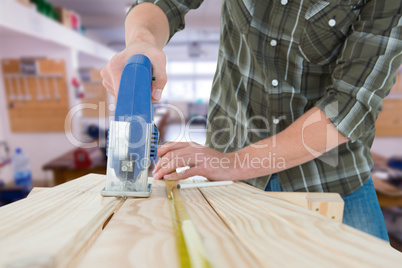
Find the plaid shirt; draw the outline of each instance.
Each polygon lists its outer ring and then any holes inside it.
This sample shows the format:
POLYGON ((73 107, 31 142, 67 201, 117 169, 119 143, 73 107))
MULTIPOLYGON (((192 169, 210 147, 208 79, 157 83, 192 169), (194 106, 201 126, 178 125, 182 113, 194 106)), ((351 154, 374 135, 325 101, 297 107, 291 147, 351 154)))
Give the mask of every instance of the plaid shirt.
MULTIPOLYGON (((249 144, 274 135, 288 126, 312 107, 317 106, 325 113, 339 131, 350 141, 311 161, 278 173, 282 187, 286 191, 336 192, 344 196, 359 188, 369 179, 373 165, 370 149, 375 133, 375 121, 382 107, 382 100, 389 92, 396 79, 396 72, 401 63, 402 55, 402 23, 401 14, 402 2, 395 0, 260 0, 224 0, 222 4, 221 35, 218 64, 210 100, 207 145, 223 152, 233 152, 249 144)), ((166 13, 170 26, 170 38, 176 32, 184 28, 184 15, 191 9, 197 8, 203 1, 181 0, 139 0, 138 2, 154 2, 166 13)), ((246 181, 259 188, 265 189, 269 176, 246 181)))

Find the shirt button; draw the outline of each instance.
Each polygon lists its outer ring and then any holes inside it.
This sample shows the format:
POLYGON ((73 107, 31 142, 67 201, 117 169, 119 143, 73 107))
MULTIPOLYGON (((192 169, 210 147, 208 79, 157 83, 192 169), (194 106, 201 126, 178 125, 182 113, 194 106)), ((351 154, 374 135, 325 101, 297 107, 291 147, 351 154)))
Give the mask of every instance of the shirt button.
POLYGON ((283 5, 287 5, 288 4, 288 0, 281 0, 281 4, 283 5))
POLYGON ((330 19, 328 23, 330 27, 332 27, 336 25, 336 20, 334 19, 330 19))
POLYGON ((273 122, 275 125, 279 124, 280 120, 279 118, 275 118, 274 117, 273 122))
POLYGON ((274 81, 273 79, 271 83, 273 84, 271 85, 275 87, 278 86, 278 80, 274 79, 274 81))
POLYGON ((275 40, 271 40, 270 43, 271 46, 274 47, 277 45, 277 41, 275 40))

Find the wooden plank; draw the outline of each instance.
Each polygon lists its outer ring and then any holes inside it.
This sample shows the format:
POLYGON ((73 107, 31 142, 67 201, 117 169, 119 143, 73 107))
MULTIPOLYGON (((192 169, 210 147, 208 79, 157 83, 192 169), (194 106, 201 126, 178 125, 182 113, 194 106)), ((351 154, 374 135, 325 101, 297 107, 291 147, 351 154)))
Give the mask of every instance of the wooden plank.
MULTIPOLYGON (((105 176, 92 174, 84 177, 38 193, 25 200, 0 208, 0 267, 31 267, 35 266, 54 267, 78 266, 83 267, 178 267, 172 222, 164 182, 155 181, 150 199, 129 199, 124 202, 115 198, 102 198, 99 193, 104 184, 105 176), (88 248, 97 237, 93 247, 88 248)), ((397 267, 402 261, 402 256, 383 241, 311 211, 307 210, 243 183, 237 183, 229 186, 181 190, 182 199, 207 250, 207 255, 214 267, 344 267, 397 267)))
MULTIPOLYGON (((178 267, 176 246, 171 217, 164 182, 154 181, 152 189, 152 193, 150 199, 130 199, 125 202, 109 223, 80 264, 79 267, 110 267, 114 266, 125 267, 178 267)), ((256 260, 254 256, 234 235, 216 213, 202 195, 198 189, 188 189, 180 192, 184 203, 192 221, 201 237, 207 251, 207 255, 213 267, 262 267, 265 260, 256 260)))
POLYGON ((114 198, 103 198, 99 193, 104 184, 104 176, 91 174, 84 177, 36 194, 31 197, 0 208, 0 267, 66 267, 74 264, 86 251, 101 230, 105 222, 124 201, 114 198))
POLYGON ((28 195, 27 198, 29 198, 37 194, 38 193, 39 193, 48 189, 52 189, 48 187, 34 187, 28 195))
POLYGON ((165 188, 163 181, 155 181, 153 185, 150 198, 140 199, 128 199, 121 207, 118 212, 114 215, 90 250, 79 264, 78 267, 154 267, 178 267, 175 240, 169 206, 165 188))
POLYGON ((242 243, 252 251, 257 258, 266 261, 266 267, 297 267, 301 266, 338 267, 396 267, 402 263, 402 255, 390 247, 388 243, 350 227, 329 219, 318 214, 304 209, 250 186, 238 183, 231 186, 223 187, 200 188, 202 193, 218 214, 242 243))
POLYGON ((263 267, 266 260, 255 258, 253 251, 243 245, 241 242, 228 227, 217 214, 198 189, 186 189, 180 191, 189 214, 204 244, 210 261, 213 267, 237 267, 241 268, 246 267, 263 267))
MULTIPOLYGON (((342 223, 344 206, 344 201, 338 193, 317 193, 295 192, 266 192, 270 194, 309 210, 314 211, 324 216, 342 223)), ((185 183, 204 182, 209 181, 205 178, 200 176, 196 176, 180 183, 185 183)))
POLYGON ((314 211, 324 216, 342 223, 344 206, 344 202, 340 195, 336 193, 314 193, 292 192, 268 192, 268 193, 283 199, 287 201, 309 210, 314 211))

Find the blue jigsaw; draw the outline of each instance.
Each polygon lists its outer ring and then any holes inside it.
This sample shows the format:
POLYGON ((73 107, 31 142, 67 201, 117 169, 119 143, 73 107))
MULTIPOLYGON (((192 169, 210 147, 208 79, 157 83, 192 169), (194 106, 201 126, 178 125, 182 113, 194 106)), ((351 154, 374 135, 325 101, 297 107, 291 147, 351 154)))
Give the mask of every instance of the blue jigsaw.
POLYGON ((150 184, 148 184, 148 170, 151 163, 156 159, 157 151, 157 145, 159 138, 159 133, 157 128, 153 122, 154 114, 154 106, 151 101, 152 66, 150 61, 145 55, 133 55, 127 62, 123 70, 118 94, 114 119, 110 123, 108 138, 107 156, 108 154, 106 184, 101 193, 105 196, 142 197, 147 197, 150 193, 150 184))

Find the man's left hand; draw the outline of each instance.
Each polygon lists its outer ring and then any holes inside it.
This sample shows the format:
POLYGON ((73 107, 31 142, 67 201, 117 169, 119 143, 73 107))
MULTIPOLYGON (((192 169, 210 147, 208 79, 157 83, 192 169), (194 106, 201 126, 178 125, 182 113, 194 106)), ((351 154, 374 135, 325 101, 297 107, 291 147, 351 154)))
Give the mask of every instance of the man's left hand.
POLYGON ((236 168, 234 164, 234 153, 221 153, 213 149, 191 142, 169 142, 158 148, 158 157, 161 157, 160 161, 157 163, 153 172, 154 179, 158 180, 163 178, 167 180, 181 180, 198 175, 203 176, 211 180, 232 180, 241 179, 239 175, 241 174, 239 168, 236 168), (190 167, 181 172, 177 173, 176 169, 183 167, 190 167))

